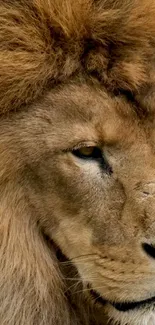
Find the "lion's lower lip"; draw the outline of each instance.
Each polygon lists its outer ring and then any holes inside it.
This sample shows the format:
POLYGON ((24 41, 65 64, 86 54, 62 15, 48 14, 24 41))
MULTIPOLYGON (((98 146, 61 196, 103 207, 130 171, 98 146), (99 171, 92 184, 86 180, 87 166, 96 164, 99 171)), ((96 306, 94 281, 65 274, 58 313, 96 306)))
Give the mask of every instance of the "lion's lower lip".
POLYGON ((135 309, 143 308, 144 306, 149 305, 153 303, 155 303, 155 297, 150 298, 145 300, 139 301, 128 302, 122 303, 111 303, 115 309, 118 309, 116 310, 124 312, 129 311, 135 309))
POLYGON ((100 303, 103 304, 107 303, 111 304, 114 308, 118 310, 118 311, 125 312, 135 309, 143 308, 144 306, 149 305, 153 303, 155 303, 155 297, 152 297, 148 299, 140 301, 126 302, 112 302, 108 301, 103 298, 102 297, 99 293, 94 290, 90 290, 91 294, 95 299, 95 301, 100 303))

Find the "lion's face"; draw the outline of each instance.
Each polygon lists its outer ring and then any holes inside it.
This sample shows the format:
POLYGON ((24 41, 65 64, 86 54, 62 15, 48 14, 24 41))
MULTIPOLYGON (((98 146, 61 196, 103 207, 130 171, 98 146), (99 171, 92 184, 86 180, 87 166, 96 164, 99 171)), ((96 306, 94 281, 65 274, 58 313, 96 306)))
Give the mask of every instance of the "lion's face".
POLYGON ((154 148, 155 144, 154 123, 153 117, 144 121, 139 119, 134 112, 132 107, 122 98, 110 98, 104 90, 97 90, 85 85, 72 85, 53 92, 21 118, 16 118, 15 127, 21 148, 18 155, 23 154, 22 173, 30 190, 30 198, 37 207, 37 217, 42 229, 60 248, 67 257, 76 267, 85 287, 90 286, 94 291, 98 292, 107 303, 104 308, 114 320, 119 320, 123 324, 152 324, 155 319, 153 303, 138 303, 155 297, 155 251, 154 247, 155 223, 154 211, 155 179, 155 161, 154 148))
POLYGON ((15 325, 72 325, 105 324, 102 315, 112 320, 110 325, 155 325, 155 206, 155 120, 154 116, 155 62, 155 0, 0 0, 0 199, 0 302, 0 324, 15 325), (70 291, 67 277, 72 277, 62 265, 60 256, 65 256, 65 262, 76 274, 76 279, 71 282, 84 289, 74 305, 73 292, 67 295, 66 290, 70 291), (82 310, 80 297, 86 302, 82 310), (99 322, 96 314, 99 308, 99 322))

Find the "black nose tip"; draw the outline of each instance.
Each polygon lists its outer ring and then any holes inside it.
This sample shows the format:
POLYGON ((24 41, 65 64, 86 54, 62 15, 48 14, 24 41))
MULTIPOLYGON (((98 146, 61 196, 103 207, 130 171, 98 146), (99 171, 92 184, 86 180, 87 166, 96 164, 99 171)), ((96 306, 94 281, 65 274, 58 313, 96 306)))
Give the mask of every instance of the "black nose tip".
POLYGON ((147 244, 148 243, 144 243, 143 245, 142 243, 142 246, 144 250, 147 254, 148 256, 155 259, 155 246, 147 244))

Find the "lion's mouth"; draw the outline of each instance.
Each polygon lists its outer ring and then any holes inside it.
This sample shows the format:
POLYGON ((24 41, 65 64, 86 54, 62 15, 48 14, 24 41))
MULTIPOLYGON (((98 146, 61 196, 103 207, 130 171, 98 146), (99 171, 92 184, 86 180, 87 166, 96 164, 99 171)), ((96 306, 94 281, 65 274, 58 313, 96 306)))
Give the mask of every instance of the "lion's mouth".
MULTIPOLYGON (((149 305, 154 305, 155 308, 155 296, 152 297, 144 300, 138 301, 119 302, 114 302, 107 300, 103 297, 95 290, 93 290, 91 284, 89 283, 88 282, 87 286, 89 290, 91 296, 95 302, 96 303, 98 303, 104 305, 108 303, 113 306, 116 310, 123 312, 125 312, 136 309, 149 307, 149 305)), ((57 253, 57 257, 59 261, 69 261, 57 246, 55 246, 56 251, 57 253)), ((53 245, 55 245, 54 243, 53 245)), ((50 241, 51 243, 51 240, 50 241)))
POLYGON ((103 305, 105 305, 105 303, 107 303, 111 304, 114 308, 118 310, 118 311, 125 312, 135 309, 143 308, 154 303, 155 303, 155 297, 152 297, 148 299, 140 301, 124 302, 113 302, 105 300, 98 292, 92 289, 93 290, 90 290, 91 295, 95 300, 95 302, 97 302, 103 305))

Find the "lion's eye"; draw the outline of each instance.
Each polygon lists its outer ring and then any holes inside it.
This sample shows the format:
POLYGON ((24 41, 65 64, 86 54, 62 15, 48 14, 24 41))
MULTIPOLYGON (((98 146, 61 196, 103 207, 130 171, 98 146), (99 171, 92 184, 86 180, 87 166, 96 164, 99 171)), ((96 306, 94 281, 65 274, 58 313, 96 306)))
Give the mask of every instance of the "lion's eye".
POLYGON ((112 169, 111 167, 104 156, 101 150, 98 147, 92 146, 85 147, 87 146, 76 149, 75 148, 72 152, 72 154, 81 159, 88 160, 95 160, 100 164, 101 168, 109 174, 112 174, 112 169))
POLYGON ((82 147, 78 149, 74 150, 73 149, 73 154, 78 157, 80 158, 87 159, 97 159, 102 158, 102 154, 100 149, 96 147, 92 146, 87 146, 89 147, 82 147))

